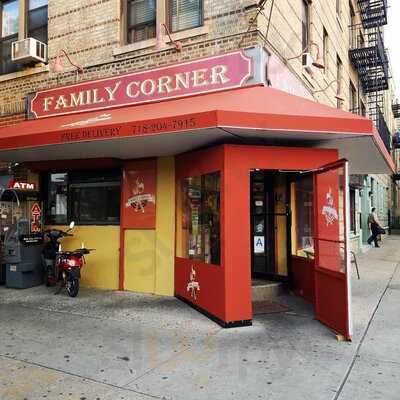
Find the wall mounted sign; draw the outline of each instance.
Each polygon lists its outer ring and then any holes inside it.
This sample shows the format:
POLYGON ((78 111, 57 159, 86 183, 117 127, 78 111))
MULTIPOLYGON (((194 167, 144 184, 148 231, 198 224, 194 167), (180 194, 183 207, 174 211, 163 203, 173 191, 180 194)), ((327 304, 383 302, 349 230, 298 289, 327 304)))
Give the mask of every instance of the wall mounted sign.
POLYGON ((128 163, 124 166, 123 179, 122 219, 122 224, 124 228, 130 229, 134 228, 139 229, 155 229, 156 219, 156 161, 153 159, 146 160, 134 161, 128 163))
POLYGON ((36 190, 36 186, 34 183, 24 182, 14 181, 10 181, 8 185, 8 189, 28 190, 36 190))
POLYGON ((93 81, 37 92, 31 100, 29 109, 34 118, 42 118, 56 115, 69 114, 151 102, 187 96, 195 94, 223 90, 243 86, 252 75, 252 60, 239 51, 226 54, 139 72, 93 81))
POLYGON ((37 233, 41 232, 41 217, 42 211, 40 206, 38 203, 34 203, 31 208, 31 232, 33 233, 37 233))

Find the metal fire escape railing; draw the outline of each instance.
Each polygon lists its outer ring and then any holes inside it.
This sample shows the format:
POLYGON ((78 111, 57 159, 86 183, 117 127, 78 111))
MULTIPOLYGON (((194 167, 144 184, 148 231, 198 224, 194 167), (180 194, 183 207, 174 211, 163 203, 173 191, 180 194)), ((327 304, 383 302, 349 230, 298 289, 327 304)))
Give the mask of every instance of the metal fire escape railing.
POLYGON ((366 97, 368 115, 373 121, 380 134, 389 152, 392 146, 391 134, 384 117, 384 97, 383 92, 389 88, 389 61, 385 49, 384 41, 381 27, 387 23, 387 0, 358 0, 358 4, 360 9, 361 23, 350 26, 350 45, 349 56, 351 62, 358 73, 361 86, 366 97))
POLYGON ((394 118, 396 119, 400 118, 400 103, 396 102, 392 103, 392 110, 394 118))
POLYGON ((379 107, 378 108, 377 112, 378 114, 378 123, 377 127, 381 137, 385 145, 389 152, 392 148, 392 135, 387 125, 384 115, 381 111, 379 107))
POLYGON ((358 0, 358 4, 360 9, 360 14, 363 26, 366 29, 382 26, 387 24, 387 9, 388 7, 387 0, 358 0))

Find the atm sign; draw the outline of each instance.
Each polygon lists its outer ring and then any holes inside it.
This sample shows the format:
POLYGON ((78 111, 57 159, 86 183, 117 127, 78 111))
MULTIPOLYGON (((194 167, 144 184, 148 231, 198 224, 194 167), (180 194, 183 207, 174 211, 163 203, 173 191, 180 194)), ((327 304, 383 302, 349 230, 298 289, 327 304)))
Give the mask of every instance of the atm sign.
POLYGON ((33 183, 23 182, 15 181, 11 181, 8 186, 9 189, 29 190, 34 190, 36 189, 36 185, 33 183))

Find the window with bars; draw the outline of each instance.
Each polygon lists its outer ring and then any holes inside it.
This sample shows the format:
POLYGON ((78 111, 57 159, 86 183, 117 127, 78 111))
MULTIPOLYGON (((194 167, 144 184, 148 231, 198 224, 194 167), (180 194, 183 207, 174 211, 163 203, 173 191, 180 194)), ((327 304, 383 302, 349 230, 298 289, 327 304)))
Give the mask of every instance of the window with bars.
POLYGON ((127 39, 128 43, 133 43, 157 37, 156 36, 156 14, 157 8, 156 0, 129 0, 127 6, 127 39))
POLYGON ((201 26, 203 23, 203 0, 168 0, 168 5, 169 25, 171 32, 176 32, 201 26))

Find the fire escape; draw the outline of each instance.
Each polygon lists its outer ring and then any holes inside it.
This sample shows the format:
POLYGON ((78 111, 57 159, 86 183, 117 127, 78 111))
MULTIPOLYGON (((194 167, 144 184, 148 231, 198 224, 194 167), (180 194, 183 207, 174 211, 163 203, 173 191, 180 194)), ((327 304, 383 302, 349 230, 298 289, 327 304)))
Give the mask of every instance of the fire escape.
POLYGON ((385 48, 382 31, 382 27, 387 24, 387 0, 358 0, 358 3, 360 11, 361 23, 350 26, 350 47, 349 56, 351 61, 359 76, 360 83, 366 98, 369 117, 373 120, 387 149, 390 153, 392 146, 392 136, 387 124, 383 113, 384 107, 384 91, 389 88, 389 63, 385 48))

